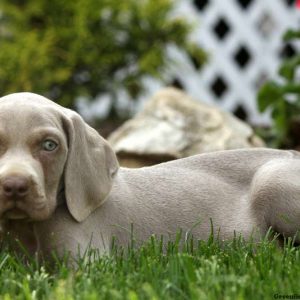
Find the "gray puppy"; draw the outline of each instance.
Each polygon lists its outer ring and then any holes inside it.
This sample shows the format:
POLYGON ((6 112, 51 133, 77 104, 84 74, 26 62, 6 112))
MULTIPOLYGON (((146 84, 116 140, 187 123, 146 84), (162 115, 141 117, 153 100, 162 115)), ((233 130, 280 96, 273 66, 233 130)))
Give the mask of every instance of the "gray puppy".
POLYGON ((221 240, 232 239, 234 232, 248 239, 252 237, 258 239, 266 234, 270 227, 285 236, 294 236, 300 227, 300 156, 297 152, 266 149, 260 149, 224 151, 200 155, 139 169, 120 168, 112 148, 95 130, 88 126, 78 114, 36 94, 28 93, 17 93, 0 98, 0 215, 9 226, 8 230, 21 239, 30 251, 46 255, 55 249, 61 256, 66 250, 76 255, 78 249, 84 250, 89 244, 102 253, 109 250, 111 241, 114 236, 118 244, 125 246, 129 243, 132 233, 138 243, 144 241, 154 234, 173 239, 180 228, 184 233, 190 232, 196 239, 207 239, 211 231, 211 220, 221 240), (23 236, 28 226, 33 230, 35 243, 30 242, 23 236), (133 223, 133 233, 129 231, 133 223))

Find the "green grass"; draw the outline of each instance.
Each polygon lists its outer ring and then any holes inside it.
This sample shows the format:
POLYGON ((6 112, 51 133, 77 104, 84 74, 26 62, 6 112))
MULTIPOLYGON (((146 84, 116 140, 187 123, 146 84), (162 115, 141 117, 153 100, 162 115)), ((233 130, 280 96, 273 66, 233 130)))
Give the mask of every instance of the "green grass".
POLYGON ((245 243, 240 239, 236 239, 220 247, 218 243, 211 239, 206 242, 188 241, 183 250, 179 250, 178 243, 169 243, 165 252, 161 241, 153 238, 141 248, 136 250, 130 247, 125 252, 115 247, 112 256, 97 257, 92 263, 86 258, 79 261, 79 265, 73 270, 68 269, 64 263, 58 262, 49 266, 40 265, 36 260, 25 265, 18 257, 10 254, 4 248, 0 254, 0 299, 56 299, 60 300, 83 299, 189 299, 274 299, 274 294, 287 295, 300 294, 300 251, 297 247, 293 247, 291 241, 286 242, 282 250, 278 248, 274 242, 264 241, 256 245, 252 243, 245 243))

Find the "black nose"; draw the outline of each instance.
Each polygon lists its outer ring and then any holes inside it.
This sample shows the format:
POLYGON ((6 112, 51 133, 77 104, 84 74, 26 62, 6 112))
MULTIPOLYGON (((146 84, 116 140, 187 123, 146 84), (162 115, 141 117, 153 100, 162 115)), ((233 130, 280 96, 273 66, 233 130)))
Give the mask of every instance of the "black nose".
POLYGON ((17 197, 22 198, 26 196, 28 194, 29 190, 29 181, 26 177, 20 176, 9 176, 11 177, 6 177, 2 182, 2 187, 4 195, 11 198, 12 197, 17 197))

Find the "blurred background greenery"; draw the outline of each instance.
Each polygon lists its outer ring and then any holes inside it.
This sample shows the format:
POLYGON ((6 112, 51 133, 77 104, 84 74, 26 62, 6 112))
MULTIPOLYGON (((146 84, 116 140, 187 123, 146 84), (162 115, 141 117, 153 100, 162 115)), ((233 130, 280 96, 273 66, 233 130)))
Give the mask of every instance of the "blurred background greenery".
MULTIPOLYGON (((300 53, 297 53, 290 58, 285 59, 282 63, 278 71, 279 79, 278 81, 271 80, 265 83, 260 90, 257 97, 259 110, 264 113, 268 108, 271 112, 273 122, 273 126, 264 131, 260 131, 265 139, 269 142, 270 146, 282 148, 300 148, 300 79, 299 75, 300 65, 300 53)), ((288 30, 283 37, 283 42, 292 41, 300 41, 300 30, 288 30)))
POLYGON ((142 78, 145 76, 160 77, 169 60, 167 53, 167 45, 174 45, 187 52, 200 66, 206 61, 206 54, 201 48, 188 41, 188 36, 192 29, 192 25, 186 19, 178 18, 172 18, 171 14, 175 1, 169 0, 129 0, 125 1, 113 0, 79 0, 75 1, 69 0, 33 0, 29 1, 9 0, 1 0, 0 5, 1 16, 0 21, 0 89, 2 95, 20 91, 30 91, 42 94, 63 105, 75 108, 75 100, 81 96, 93 102, 100 94, 108 93, 112 99, 108 118, 114 117, 117 113, 115 104, 116 90, 122 86, 134 100, 143 90, 142 78))
MULTIPOLYGON (((207 54, 198 46, 190 41, 189 36, 193 30, 193 25, 185 18, 181 18, 172 14, 176 0, 129 0, 125 1, 113 0, 79 0, 75 1, 67 0, 32 0, 28 1, 14 0, 0 0, 0 87, 1 95, 23 91, 30 91, 44 95, 63 105, 76 109, 76 100, 82 97, 87 100, 94 101, 102 95, 109 95, 111 101, 106 121, 125 118, 116 107, 117 90, 124 89, 133 101, 144 91, 143 77, 148 76, 164 80, 163 74, 171 59, 168 55, 168 46, 174 45, 189 55, 200 68, 207 61, 207 54)), ((300 86, 298 73, 300 61, 299 53, 285 60, 279 70, 280 80, 267 82, 261 89, 257 98, 260 111, 271 110, 274 127, 269 128, 259 128, 258 131, 272 147, 293 148, 300 146, 300 86)), ((284 41, 300 39, 300 31, 290 31, 284 36, 284 41)))

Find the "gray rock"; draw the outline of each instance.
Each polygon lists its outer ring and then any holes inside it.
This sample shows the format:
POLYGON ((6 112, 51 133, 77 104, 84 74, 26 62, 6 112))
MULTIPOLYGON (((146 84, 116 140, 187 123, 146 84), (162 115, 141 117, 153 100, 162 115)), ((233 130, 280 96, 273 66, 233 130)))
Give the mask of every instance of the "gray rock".
POLYGON ((173 88, 165 88, 154 95, 154 97, 148 101, 143 111, 139 113, 132 119, 126 122, 109 136, 108 140, 118 155, 121 165, 132 167, 139 167, 145 165, 150 165, 168 160, 182 158, 196 154, 221 150, 252 147, 259 147, 264 146, 264 142, 254 134, 252 128, 229 113, 225 112, 214 106, 205 104, 194 100, 181 91, 173 88))

